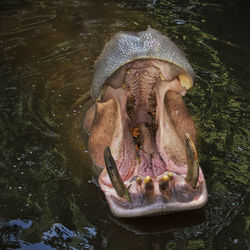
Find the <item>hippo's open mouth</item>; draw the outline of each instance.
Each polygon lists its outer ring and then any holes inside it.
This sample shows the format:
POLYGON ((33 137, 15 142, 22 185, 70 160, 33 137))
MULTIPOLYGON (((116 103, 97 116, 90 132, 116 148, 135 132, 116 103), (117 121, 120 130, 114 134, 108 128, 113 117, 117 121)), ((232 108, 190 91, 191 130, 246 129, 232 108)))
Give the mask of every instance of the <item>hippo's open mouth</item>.
POLYGON ((125 63, 106 79, 95 104, 88 112, 86 122, 90 134, 89 141, 89 150, 94 163, 104 168, 99 177, 99 182, 114 215, 121 217, 129 217, 146 216, 155 214, 170 213, 203 207, 207 200, 207 191, 204 177, 198 163, 198 159, 195 147, 196 133, 192 119, 188 112, 182 97, 193 84, 192 76, 189 72, 173 63, 157 58, 150 58, 138 58, 125 63))

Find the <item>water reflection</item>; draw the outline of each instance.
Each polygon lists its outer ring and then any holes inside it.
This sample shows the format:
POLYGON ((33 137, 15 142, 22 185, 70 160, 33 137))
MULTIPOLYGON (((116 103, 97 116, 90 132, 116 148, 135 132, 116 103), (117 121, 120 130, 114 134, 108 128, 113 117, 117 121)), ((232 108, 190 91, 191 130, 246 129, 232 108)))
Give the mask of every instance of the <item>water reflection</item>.
POLYGON ((193 1, 81 1, 42 1, 6 1, 0 4, 0 41, 1 61, 0 76, 0 136, 1 140, 0 151, 0 209, 1 213, 0 240, 1 248, 44 249, 189 249, 248 249, 250 244, 249 233, 249 133, 249 52, 247 48, 250 38, 249 34, 245 32, 244 39, 237 27, 245 20, 243 16, 246 11, 239 9, 242 5, 233 1, 227 1, 235 7, 233 14, 241 10, 242 16, 238 20, 229 18, 230 10, 228 3, 221 4, 210 1, 203 2, 193 1), (209 203, 205 208, 194 212, 134 220, 120 220, 111 216, 103 195, 90 169, 91 163, 87 152, 86 137, 81 128, 82 114, 91 103, 89 92, 94 62, 105 43, 115 32, 122 30, 143 30, 149 25, 166 33, 184 50, 197 73, 196 84, 186 97, 186 102, 195 120, 199 135, 199 157, 208 183, 209 195, 209 203), (224 20, 231 27, 231 31, 216 26, 224 20))

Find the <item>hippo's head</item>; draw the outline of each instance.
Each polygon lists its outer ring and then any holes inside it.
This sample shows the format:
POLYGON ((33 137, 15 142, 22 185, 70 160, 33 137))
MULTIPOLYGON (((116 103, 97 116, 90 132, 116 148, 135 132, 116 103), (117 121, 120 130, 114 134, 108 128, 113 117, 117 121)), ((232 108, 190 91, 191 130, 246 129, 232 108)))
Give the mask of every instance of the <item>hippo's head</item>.
POLYGON ((182 97, 193 84, 194 71, 183 54, 170 39, 154 29, 149 28, 145 31, 136 33, 130 32, 121 32, 115 35, 106 45, 95 64, 91 93, 95 103, 87 112, 84 124, 85 128, 89 134, 89 151, 94 164, 104 169, 99 176, 99 183, 105 195, 112 213, 119 217, 134 217, 175 212, 200 208, 207 203, 207 190, 205 180, 199 164, 195 147, 196 133, 192 119, 186 107, 182 97))

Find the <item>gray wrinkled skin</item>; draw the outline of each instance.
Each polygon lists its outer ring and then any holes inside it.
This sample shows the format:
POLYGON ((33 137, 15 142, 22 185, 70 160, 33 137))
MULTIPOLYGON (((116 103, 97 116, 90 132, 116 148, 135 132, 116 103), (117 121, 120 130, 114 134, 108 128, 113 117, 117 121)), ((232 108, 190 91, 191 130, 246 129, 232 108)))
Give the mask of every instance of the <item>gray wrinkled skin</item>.
POLYGON ((96 61, 94 68, 94 77, 92 82, 91 91, 91 95, 94 100, 97 99, 103 86, 108 78, 110 76, 118 69, 124 65, 132 61, 145 58, 152 59, 157 59, 169 62, 174 64, 180 67, 185 71, 189 73, 192 78, 194 77, 194 72, 191 66, 183 53, 168 37, 164 35, 160 32, 149 27, 146 31, 138 32, 120 32, 113 36, 111 40, 106 44, 101 54, 96 61))

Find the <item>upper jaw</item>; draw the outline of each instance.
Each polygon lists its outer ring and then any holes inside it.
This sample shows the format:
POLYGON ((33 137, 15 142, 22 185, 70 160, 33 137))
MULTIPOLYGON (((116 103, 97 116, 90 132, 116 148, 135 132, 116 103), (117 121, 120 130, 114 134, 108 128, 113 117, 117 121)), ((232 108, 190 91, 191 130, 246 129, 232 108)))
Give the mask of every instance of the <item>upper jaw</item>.
POLYGON ((154 29, 149 28, 145 31, 137 32, 120 32, 113 36, 111 40, 107 42, 101 54, 96 60, 94 68, 94 75, 91 87, 91 95, 94 100, 96 100, 103 86, 108 78, 121 67, 136 59, 157 59, 169 62, 177 66, 187 72, 193 83, 194 75, 194 71, 188 61, 183 52, 166 36, 154 29))

